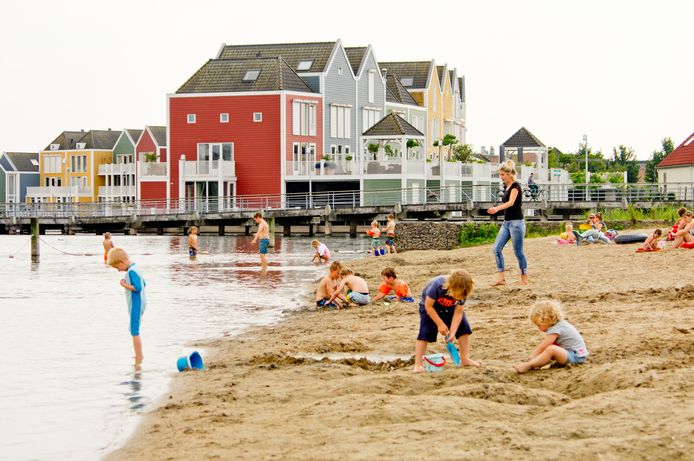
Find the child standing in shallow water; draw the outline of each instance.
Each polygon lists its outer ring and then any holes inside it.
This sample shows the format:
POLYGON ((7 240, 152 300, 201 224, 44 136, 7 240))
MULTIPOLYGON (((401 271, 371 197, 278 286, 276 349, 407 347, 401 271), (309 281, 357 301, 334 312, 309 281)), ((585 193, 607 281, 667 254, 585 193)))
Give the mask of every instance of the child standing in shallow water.
POLYGON ((420 320, 420 326, 415 349, 415 361, 413 372, 420 373, 424 371, 423 364, 423 357, 426 352, 428 343, 436 342, 439 333, 453 343, 457 338, 460 349, 461 364, 469 366, 480 366, 477 362, 469 358, 469 337, 472 333, 464 311, 464 304, 467 297, 472 291, 473 282, 469 273, 462 269, 455 269, 446 276, 440 276, 431 280, 423 290, 419 308, 420 320))
POLYGON ((103 233, 104 239, 102 243, 104 250, 104 263, 108 262, 107 261, 108 253, 111 249, 115 247, 115 246, 111 238, 111 234, 112 233, 108 232, 103 233))
POLYGON ((189 249, 189 256, 192 258, 196 257, 198 253, 198 239, 197 232, 198 230, 196 226, 192 226, 189 231, 188 241, 189 249))
POLYGON ((530 320, 537 326, 539 330, 546 333, 545 338, 534 351, 529 361, 512 366, 519 373, 524 373, 532 369, 541 367, 553 361, 561 365, 572 364, 581 364, 585 362, 589 354, 585 342, 576 328, 563 318, 560 304, 555 301, 538 301, 532 306, 529 316, 530 320))
POLYGON ((379 227, 378 223, 375 219, 371 224, 371 228, 366 233, 372 237, 371 248, 372 253, 376 256, 379 256, 381 247, 381 240, 380 242, 381 231, 379 227))
POLYGON ((130 333, 132 337, 133 346, 135 354, 135 365, 140 364, 143 360, 142 344, 140 336, 140 325, 147 303, 145 293, 146 284, 138 267, 130 261, 126 252, 121 248, 114 248, 108 252, 107 264, 121 272, 125 272, 124 278, 120 281, 120 285, 125 289, 125 293, 130 319, 130 333))

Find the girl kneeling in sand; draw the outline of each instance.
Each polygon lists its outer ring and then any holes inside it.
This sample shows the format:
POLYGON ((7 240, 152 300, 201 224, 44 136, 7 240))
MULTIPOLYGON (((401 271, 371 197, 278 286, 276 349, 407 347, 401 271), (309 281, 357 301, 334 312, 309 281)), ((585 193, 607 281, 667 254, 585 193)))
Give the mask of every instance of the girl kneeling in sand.
POLYGON ((684 243, 689 243, 694 241, 694 236, 691 232, 694 227, 694 221, 693 223, 694 213, 691 211, 686 211, 683 216, 684 227, 679 227, 679 229, 675 236, 673 243, 673 248, 678 248, 684 243))
POLYGON ((553 361, 561 365, 572 364, 580 364, 584 363, 589 354, 584 341, 577 329, 567 321, 563 319, 563 315, 559 302, 546 300, 537 302, 532 306, 529 316, 530 320, 537 326, 540 331, 547 333, 544 339, 532 354, 529 361, 512 366, 519 373, 523 373, 535 368, 539 368, 553 361))
POLYGON ((420 326, 415 349, 415 361, 413 372, 420 373, 424 371, 423 364, 423 357, 426 352, 428 343, 436 342, 438 333, 445 337, 448 341, 455 342, 457 337, 460 348, 461 365, 480 366, 477 362, 469 358, 469 336, 472 332, 464 311, 464 304, 467 297, 472 291, 473 283, 471 276, 468 272, 462 269, 453 269, 448 276, 440 276, 433 279, 424 288, 419 306, 420 326))

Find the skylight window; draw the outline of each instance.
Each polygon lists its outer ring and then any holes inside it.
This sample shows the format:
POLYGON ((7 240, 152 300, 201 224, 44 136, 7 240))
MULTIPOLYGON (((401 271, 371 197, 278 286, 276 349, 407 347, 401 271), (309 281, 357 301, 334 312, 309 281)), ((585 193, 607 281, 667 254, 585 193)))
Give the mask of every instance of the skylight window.
POLYGON ((403 86, 407 87, 411 87, 413 84, 413 77, 405 77, 400 79, 403 86))
POLYGON ((38 161, 34 159, 30 159, 30 160, 32 164, 32 165, 36 166, 40 166, 39 165, 38 161))
POLYGON ((260 72, 260 70, 251 70, 247 71, 243 78, 243 81, 248 82, 253 82, 257 80, 259 76, 260 72))
POLYGON ((303 60, 305 61, 300 61, 297 66, 297 70, 300 71, 306 71, 310 69, 312 65, 313 61, 314 60, 303 60))

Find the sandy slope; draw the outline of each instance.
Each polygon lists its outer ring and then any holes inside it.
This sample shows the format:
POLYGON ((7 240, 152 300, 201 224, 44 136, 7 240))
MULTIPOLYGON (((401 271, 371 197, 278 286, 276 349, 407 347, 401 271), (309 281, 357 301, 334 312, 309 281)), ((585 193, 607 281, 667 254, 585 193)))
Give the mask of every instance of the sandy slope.
MULTIPOLYGON (((238 339, 214 341, 216 353, 205 372, 181 374, 163 405, 152 412, 131 442, 109 459, 559 459, 692 459, 694 434, 694 279, 694 251, 674 250, 651 254, 634 254, 634 246, 555 247, 547 238, 525 241, 531 272, 531 287, 491 288, 495 267, 489 246, 449 251, 412 252, 357 262, 352 267, 368 279, 373 293, 382 267, 392 263, 418 294, 428 279, 457 266, 472 272, 477 288, 466 309, 473 328, 472 357, 482 362, 481 369, 448 368, 441 374, 412 375, 411 358, 419 319, 416 305, 394 303, 344 311, 301 311, 277 326, 255 330, 238 339), (592 355, 587 365, 564 369, 541 370, 517 376, 510 365, 525 358, 543 337, 527 319, 528 306, 542 297, 562 300, 568 317, 584 335, 592 355), (383 363, 351 358, 362 355, 387 358, 383 363), (319 358, 336 353, 345 353, 334 360, 319 358)), ((516 263, 509 246, 506 251, 510 281, 517 280, 516 263)), ((443 352, 442 342, 429 348, 443 352)))

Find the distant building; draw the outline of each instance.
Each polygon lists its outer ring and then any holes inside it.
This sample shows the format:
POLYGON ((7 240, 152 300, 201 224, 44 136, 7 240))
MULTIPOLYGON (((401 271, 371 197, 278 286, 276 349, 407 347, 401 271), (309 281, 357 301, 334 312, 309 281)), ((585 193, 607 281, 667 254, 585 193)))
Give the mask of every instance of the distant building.
POLYGON ((40 184, 39 162, 38 161, 39 157, 38 153, 13 152, 2 152, 0 155, 0 203, 24 203, 28 187, 34 187, 40 184))
POLYGON ((521 165, 531 163, 538 169, 548 169, 548 150, 544 143, 543 143, 527 129, 522 126, 518 131, 509 138, 500 146, 499 157, 501 163, 508 159, 512 159, 517 164, 521 165))
POLYGON ((656 167, 658 174, 658 180, 659 184, 665 185, 668 191, 671 191, 679 195, 678 199, 690 199, 692 195, 692 184, 694 184, 694 133, 692 133, 675 149, 662 160, 656 167), (688 189, 688 197, 684 195, 688 189))

